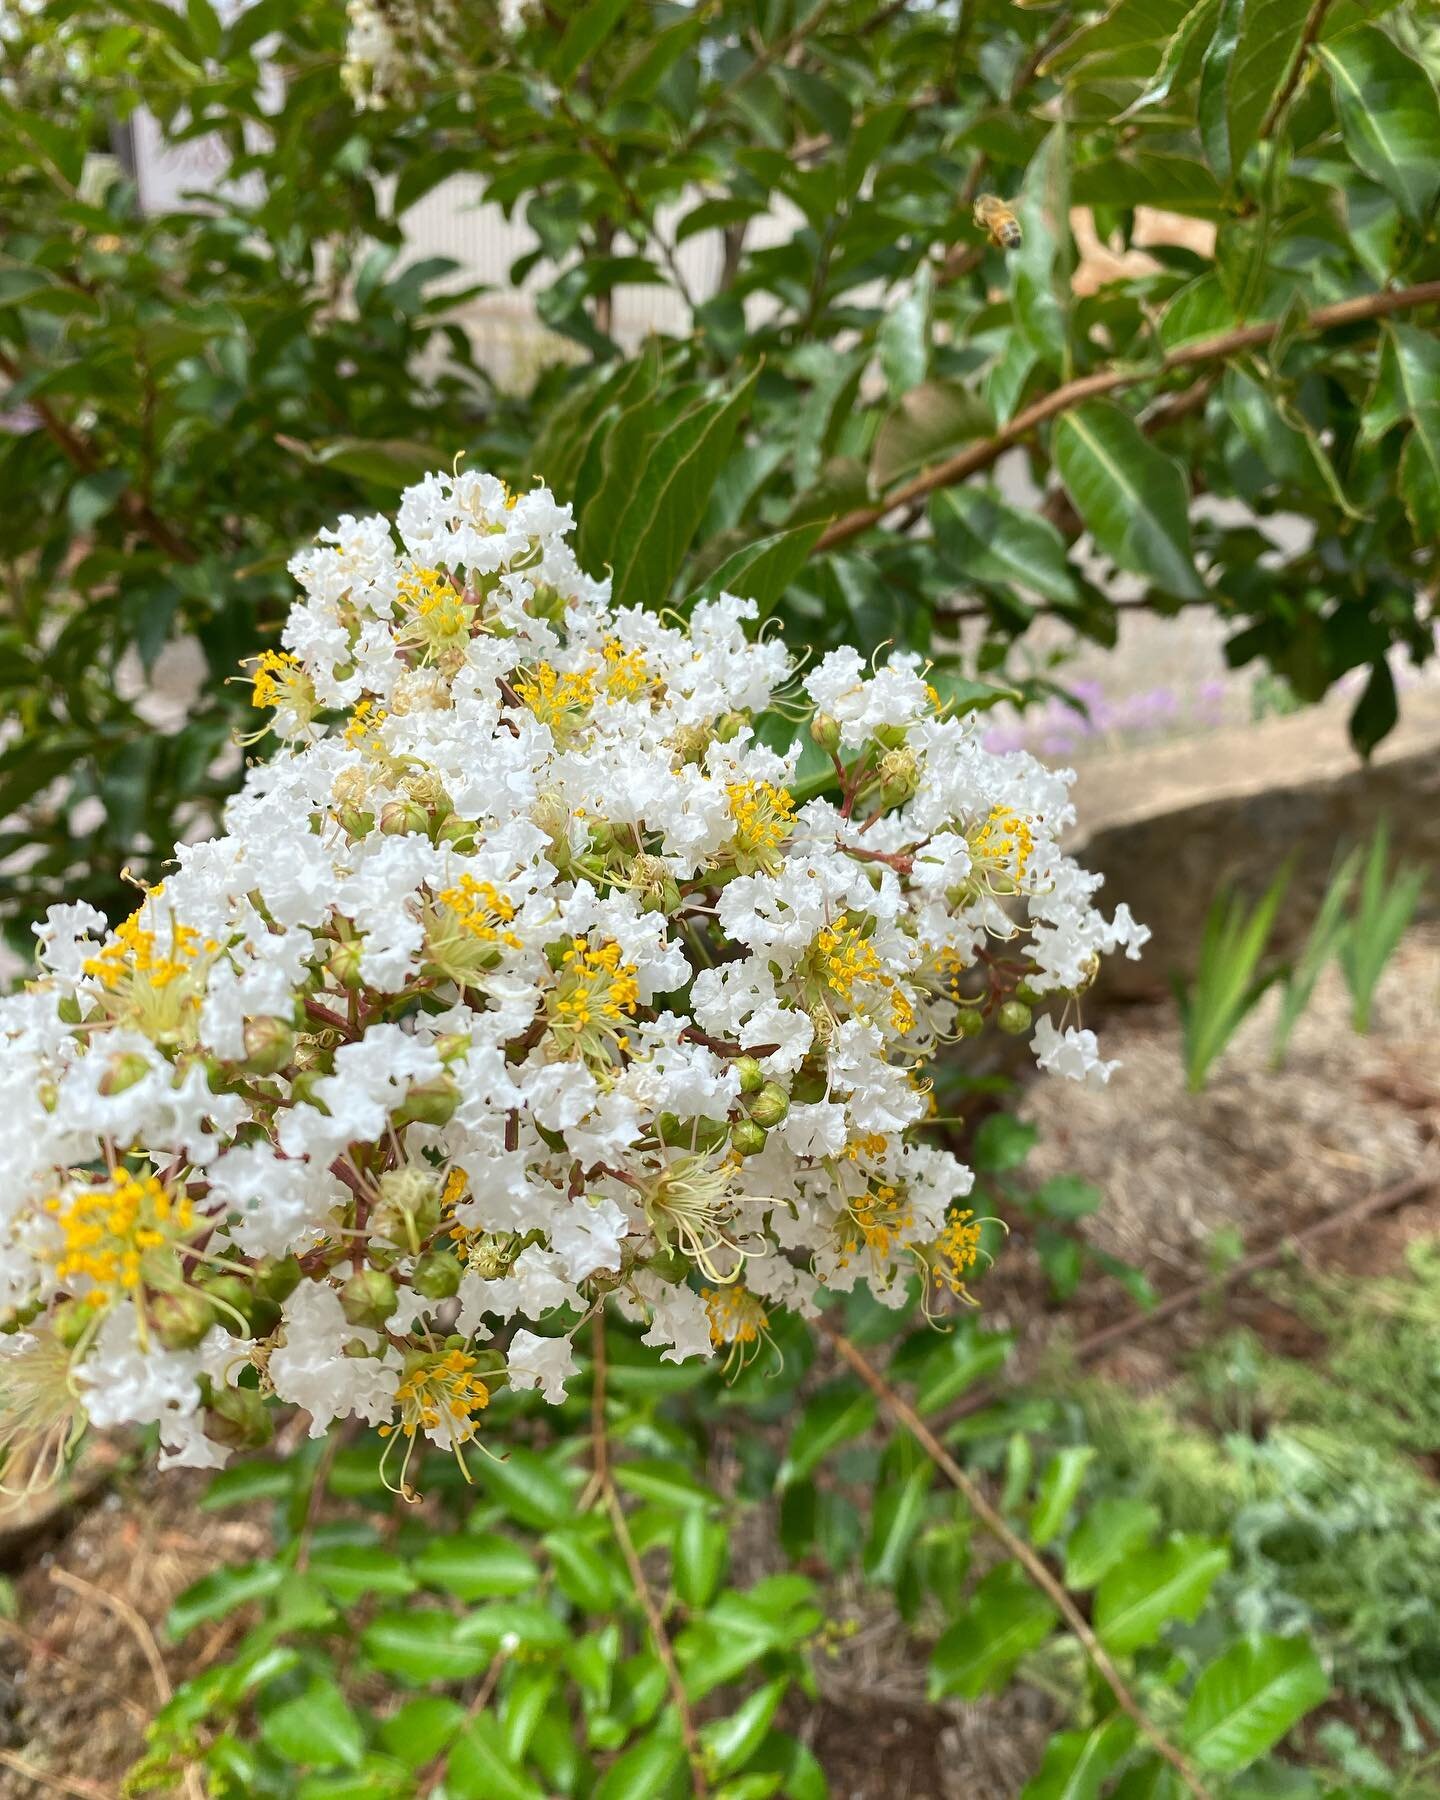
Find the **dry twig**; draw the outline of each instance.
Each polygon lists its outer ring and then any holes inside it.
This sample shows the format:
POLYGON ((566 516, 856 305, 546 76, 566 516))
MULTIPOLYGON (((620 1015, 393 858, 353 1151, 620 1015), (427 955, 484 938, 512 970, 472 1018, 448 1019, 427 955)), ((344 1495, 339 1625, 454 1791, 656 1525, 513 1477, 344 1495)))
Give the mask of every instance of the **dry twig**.
POLYGON ((0 1766, 7 1767, 35 1783, 37 1788, 79 1800, 116 1800, 115 1790, 81 1778, 66 1777, 53 1774, 32 1763, 17 1752, 0 1748, 0 1766))

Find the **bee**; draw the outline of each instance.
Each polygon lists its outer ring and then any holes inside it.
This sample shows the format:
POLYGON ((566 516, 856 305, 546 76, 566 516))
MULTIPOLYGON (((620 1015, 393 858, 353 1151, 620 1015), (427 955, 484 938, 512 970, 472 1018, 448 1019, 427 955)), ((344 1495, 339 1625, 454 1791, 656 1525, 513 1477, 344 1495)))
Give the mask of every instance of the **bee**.
POLYGON ((1008 203, 994 194, 980 194, 975 200, 973 213, 974 223, 988 232, 991 240, 996 246, 1006 250, 1018 249, 1022 242, 1022 231, 1015 213, 1008 203))

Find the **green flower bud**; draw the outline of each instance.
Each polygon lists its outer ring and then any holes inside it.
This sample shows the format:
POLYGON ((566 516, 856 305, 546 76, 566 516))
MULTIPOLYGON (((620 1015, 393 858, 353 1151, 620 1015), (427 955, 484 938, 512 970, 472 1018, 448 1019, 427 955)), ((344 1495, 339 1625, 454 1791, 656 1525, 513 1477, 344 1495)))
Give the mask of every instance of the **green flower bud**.
POLYGON ((1015 997, 1019 1000, 1031 1005, 1043 1003, 1047 996, 1027 980, 1021 980, 1015 990, 1015 997))
POLYGON ((839 722, 828 714, 819 711, 812 719, 809 730, 812 741, 825 752, 833 756, 838 753, 841 737, 841 728, 839 722))
POLYGON ((438 1300, 450 1298, 457 1292, 460 1283, 461 1269, 455 1258, 443 1250, 435 1249, 426 1252, 418 1259, 411 1277, 411 1285, 415 1293, 425 1299, 438 1300))
POLYGON ((887 751, 902 748, 907 742, 907 728, 899 725, 887 725, 877 729, 874 734, 874 741, 887 751))
POLYGON ((1030 1031, 1033 1021, 1033 1014, 1030 1007, 1018 1000, 1013 999, 1004 1003, 999 1009, 996 1021, 1000 1030, 1010 1035, 1020 1036, 1030 1031))
POLYGON ((361 964, 363 949, 361 940, 356 938, 346 940, 336 945, 327 960, 326 968, 341 987, 349 991, 357 991, 362 985, 361 964))
POLYGON ((751 1119, 760 1127, 769 1128, 779 1124, 787 1115, 790 1108, 790 1097, 784 1088, 774 1081, 766 1081, 758 1093, 748 1102, 748 1109, 751 1119))
POLYGON ((372 811, 351 807, 347 807, 340 810, 338 817, 342 828, 351 839, 360 839, 368 836, 375 828, 375 815, 372 811))
POLYGON ((768 1136, 767 1131, 752 1119, 741 1118, 731 1126, 730 1140, 733 1147, 742 1157, 754 1156, 764 1149, 768 1136))
POLYGON ((140 1052, 126 1052, 110 1056, 98 1085, 99 1092, 106 1097, 117 1095, 134 1086, 150 1072, 151 1064, 140 1052))
POLYGON ((260 1264, 255 1271, 256 1290, 267 1299, 276 1302, 283 1302, 295 1289, 302 1278, 302 1270, 298 1259, 293 1254, 281 1259, 271 1258, 260 1264))
POLYGON ((379 815, 379 828, 382 833, 388 835, 428 834, 430 819, 426 809, 419 802, 410 799, 402 800, 397 799, 386 803, 379 815))
POLYGON ((714 725, 714 736, 721 744, 733 741, 750 723, 748 715, 742 712, 732 711, 721 716, 714 725))
POLYGON ((740 1090, 743 1095, 757 1094, 763 1086, 766 1078, 761 1064, 754 1056, 742 1055, 734 1060, 732 1065, 738 1077, 740 1090))
POLYGON ((413 1085, 402 1104, 393 1115, 396 1124, 420 1123, 438 1127, 446 1124, 453 1116, 460 1099, 459 1087, 449 1076, 443 1075, 426 1082, 413 1085))
POLYGON ((957 1014, 956 1029, 962 1037, 971 1038, 976 1037, 984 1031, 985 1021, 981 1011, 970 1008, 962 1008, 957 1014))
POLYGON ((345 1317, 352 1325, 380 1329, 395 1311, 398 1303, 398 1294, 395 1282, 389 1273, 366 1267, 353 1273, 341 1289, 340 1300, 345 1317))
POLYGON ((168 1350, 177 1351, 192 1349, 200 1343, 216 1320, 216 1312, 208 1296, 196 1289, 187 1287, 175 1292, 163 1292, 155 1296, 147 1306, 148 1323, 160 1343, 168 1350))
POLYGON ((437 843, 448 845, 462 852, 469 853, 474 847, 477 826, 472 822, 467 821, 452 813, 440 825, 437 834, 437 843))
POLYGON ((274 1300, 252 1288, 248 1282, 236 1275, 216 1274, 205 1277, 202 1285, 204 1294, 213 1302, 215 1318, 231 1336, 239 1336, 244 1331, 257 1338, 267 1336, 280 1321, 280 1308, 274 1300))
POLYGON ((275 1016, 261 1016, 245 1020, 243 1028, 245 1054, 244 1067, 247 1072, 262 1076, 276 1073, 289 1064, 294 1048, 294 1033, 285 1020, 275 1016))
POLYGON ((78 996, 66 995, 59 1000, 57 1008, 58 1016, 63 1023, 74 1025, 81 1023, 83 1014, 78 996))
POLYGON ((434 1042, 436 1051, 442 1062, 447 1065, 456 1061, 464 1061, 472 1046, 472 1039, 470 1033, 447 1033, 436 1038, 434 1042))
POLYGON ((222 1387, 214 1390, 205 1410, 205 1435, 218 1444, 237 1449, 258 1449, 267 1444, 273 1435, 272 1413, 258 1389, 222 1387))

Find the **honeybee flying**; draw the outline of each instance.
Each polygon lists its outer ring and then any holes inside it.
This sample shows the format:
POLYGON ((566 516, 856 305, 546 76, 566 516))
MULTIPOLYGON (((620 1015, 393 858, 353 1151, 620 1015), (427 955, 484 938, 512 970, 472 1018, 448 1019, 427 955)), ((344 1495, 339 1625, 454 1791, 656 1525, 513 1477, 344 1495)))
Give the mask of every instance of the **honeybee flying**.
POLYGON ((1019 248, 1022 242, 1022 231, 1015 213, 1009 204, 995 195, 986 193, 976 197, 973 213, 974 223, 985 230, 994 244, 1002 249, 1011 250, 1019 248))

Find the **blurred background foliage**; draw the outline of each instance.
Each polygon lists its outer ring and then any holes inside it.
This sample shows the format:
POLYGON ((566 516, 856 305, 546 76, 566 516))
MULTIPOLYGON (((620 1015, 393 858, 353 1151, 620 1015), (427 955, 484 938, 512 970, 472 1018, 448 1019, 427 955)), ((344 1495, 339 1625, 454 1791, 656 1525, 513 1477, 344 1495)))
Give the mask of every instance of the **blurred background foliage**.
POLYGON ((1051 684, 1011 652, 1040 615, 1110 643, 1120 608, 1214 608, 1236 665, 1259 659, 1305 701, 1363 669, 1352 735, 1368 751, 1395 722, 1394 653, 1429 654, 1440 561, 1440 352, 1437 348, 1440 24, 1432 7, 1361 0, 1120 0, 1109 8, 775 0, 438 7, 265 0, 247 8, 55 0, 6 15, 0 95, 0 375, 7 385, 0 671, 9 723, 0 758, 0 845, 12 928, 61 895, 121 906, 120 867, 153 874, 177 831, 200 831, 240 768, 229 738, 249 703, 237 662, 273 639, 287 598, 286 555, 339 512, 385 504, 406 478, 463 454, 521 484, 541 475, 578 506, 582 559, 612 565, 621 598, 659 607, 719 581, 756 594, 801 643, 904 643, 931 653, 959 696, 1040 696, 1051 684), (404 255, 404 214, 460 172, 529 227, 536 246, 515 265, 557 350, 537 374, 499 384, 477 361, 451 265, 404 255), (174 140, 224 145, 230 170, 198 206, 148 215, 116 149, 141 108, 174 140), (193 704, 158 727, 146 675, 175 638, 197 643, 205 669, 193 704), (616 325, 616 297, 640 286, 676 291, 678 325, 639 344, 616 325), (1013 205, 1024 244, 1005 253, 971 219, 982 191, 1013 205), (698 287, 685 250, 703 236, 716 272, 698 287), (1076 282, 1078 231, 1105 249, 1076 282))

